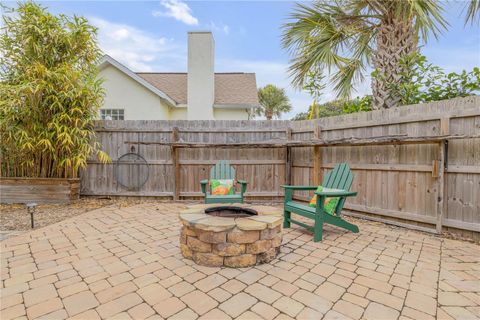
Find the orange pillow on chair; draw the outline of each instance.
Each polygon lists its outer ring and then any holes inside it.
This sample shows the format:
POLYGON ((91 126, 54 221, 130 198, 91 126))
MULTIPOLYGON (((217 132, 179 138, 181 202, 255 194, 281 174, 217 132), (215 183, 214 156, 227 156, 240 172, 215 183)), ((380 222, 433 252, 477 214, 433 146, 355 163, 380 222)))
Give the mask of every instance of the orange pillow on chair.
POLYGON ((235 181, 232 179, 213 179, 209 181, 211 193, 213 195, 230 195, 234 194, 234 187, 235 181))

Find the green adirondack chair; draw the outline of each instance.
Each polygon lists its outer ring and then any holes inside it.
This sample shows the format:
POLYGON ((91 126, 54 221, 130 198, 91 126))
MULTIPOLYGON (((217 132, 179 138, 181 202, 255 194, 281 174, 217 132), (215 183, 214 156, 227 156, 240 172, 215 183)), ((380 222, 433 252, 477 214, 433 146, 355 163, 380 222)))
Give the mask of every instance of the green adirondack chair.
POLYGON ((317 202, 315 208, 293 201, 293 192, 300 190, 316 190, 318 186, 292 186, 284 185, 285 190, 284 211, 284 228, 289 228, 291 223, 299 225, 306 228, 314 233, 314 242, 322 241, 323 224, 328 223, 351 231, 355 233, 359 232, 358 227, 342 219, 341 212, 347 197, 352 196, 356 196, 358 192, 353 192, 349 191, 353 181, 353 175, 349 167, 346 163, 342 163, 335 166, 333 170, 326 174, 322 185, 326 188, 340 189, 345 191, 327 192, 314 192, 317 196, 317 202), (327 213, 324 209, 324 202, 326 197, 340 197, 333 215, 327 213), (291 218, 291 213, 295 213, 310 219, 314 220, 314 225, 312 226, 291 218))
POLYGON ((225 160, 220 160, 211 168, 210 173, 210 179, 232 179, 241 185, 240 193, 236 193, 231 195, 212 195, 208 187, 207 189, 209 179, 203 180, 199 183, 201 183, 201 189, 205 196, 205 203, 243 203, 243 197, 247 187, 247 182, 243 180, 236 180, 235 170, 231 165, 230 167, 229 161, 225 160))

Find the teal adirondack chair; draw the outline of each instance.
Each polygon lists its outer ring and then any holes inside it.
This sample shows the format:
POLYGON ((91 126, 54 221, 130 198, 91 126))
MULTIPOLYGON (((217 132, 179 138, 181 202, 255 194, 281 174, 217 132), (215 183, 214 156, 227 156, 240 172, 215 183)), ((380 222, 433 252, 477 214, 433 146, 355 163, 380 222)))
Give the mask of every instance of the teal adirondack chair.
POLYGON ((285 190, 284 211, 284 228, 289 228, 291 223, 299 225, 306 228, 314 233, 314 242, 322 241, 323 224, 328 223, 351 231, 355 233, 359 232, 358 227, 344 220, 341 216, 341 212, 343 208, 346 198, 350 196, 356 196, 358 192, 353 192, 349 191, 353 181, 353 175, 347 163, 342 163, 335 166, 333 170, 326 174, 322 186, 326 188, 340 189, 345 191, 331 192, 314 192, 317 196, 317 202, 315 208, 293 201, 293 192, 299 190, 316 190, 318 186, 292 186, 284 185, 285 190), (333 216, 324 210, 324 202, 326 197, 340 197, 333 216), (295 213, 310 219, 314 220, 314 225, 312 226, 291 218, 291 213, 295 213))
POLYGON ((205 203, 243 203, 243 197, 247 187, 247 182, 243 180, 236 180, 236 176, 235 169, 231 166, 227 160, 219 160, 212 169, 211 167, 209 179, 234 179, 236 183, 241 184, 240 193, 236 193, 231 195, 212 195, 208 187, 208 180, 203 180, 199 183, 201 183, 201 189, 205 196, 205 203))

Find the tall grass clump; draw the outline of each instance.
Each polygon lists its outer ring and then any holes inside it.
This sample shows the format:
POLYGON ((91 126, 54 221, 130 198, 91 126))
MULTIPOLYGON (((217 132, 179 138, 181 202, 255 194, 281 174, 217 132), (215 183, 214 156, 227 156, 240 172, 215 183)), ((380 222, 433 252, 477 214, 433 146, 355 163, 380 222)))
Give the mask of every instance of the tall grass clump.
POLYGON ((106 162, 110 160, 107 154, 101 151, 93 130, 93 122, 103 101, 103 91, 100 81, 97 77, 97 62, 101 55, 96 38, 96 29, 83 17, 50 14, 44 7, 32 2, 17 3, 16 9, 4 8, 3 21, 0 32, 0 176, 8 177, 77 178, 79 169, 85 167, 89 157, 96 155, 100 161, 106 162))

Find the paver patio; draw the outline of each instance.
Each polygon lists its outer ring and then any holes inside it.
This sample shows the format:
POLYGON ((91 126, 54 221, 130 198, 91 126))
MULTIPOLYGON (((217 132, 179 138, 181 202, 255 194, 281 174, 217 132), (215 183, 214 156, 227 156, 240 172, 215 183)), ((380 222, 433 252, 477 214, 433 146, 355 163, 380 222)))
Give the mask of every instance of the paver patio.
POLYGON ((281 254, 272 263, 244 269, 210 268, 199 266, 181 256, 179 249, 179 223, 177 215, 185 205, 177 203, 147 203, 125 208, 109 207, 95 210, 74 218, 8 239, 1 242, 1 316, 3 320, 14 318, 83 319, 113 318, 120 319, 229 319, 233 318, 246 319, 397 319, 476 319, 480 317, 480 246, 470 243, 440 238, 427 234, 359 220, 355 221, 361 230, 358 235, 326 225, 323 242, 313 243, 311 234, 301 228, 294 227, 285 230, 281 254))

